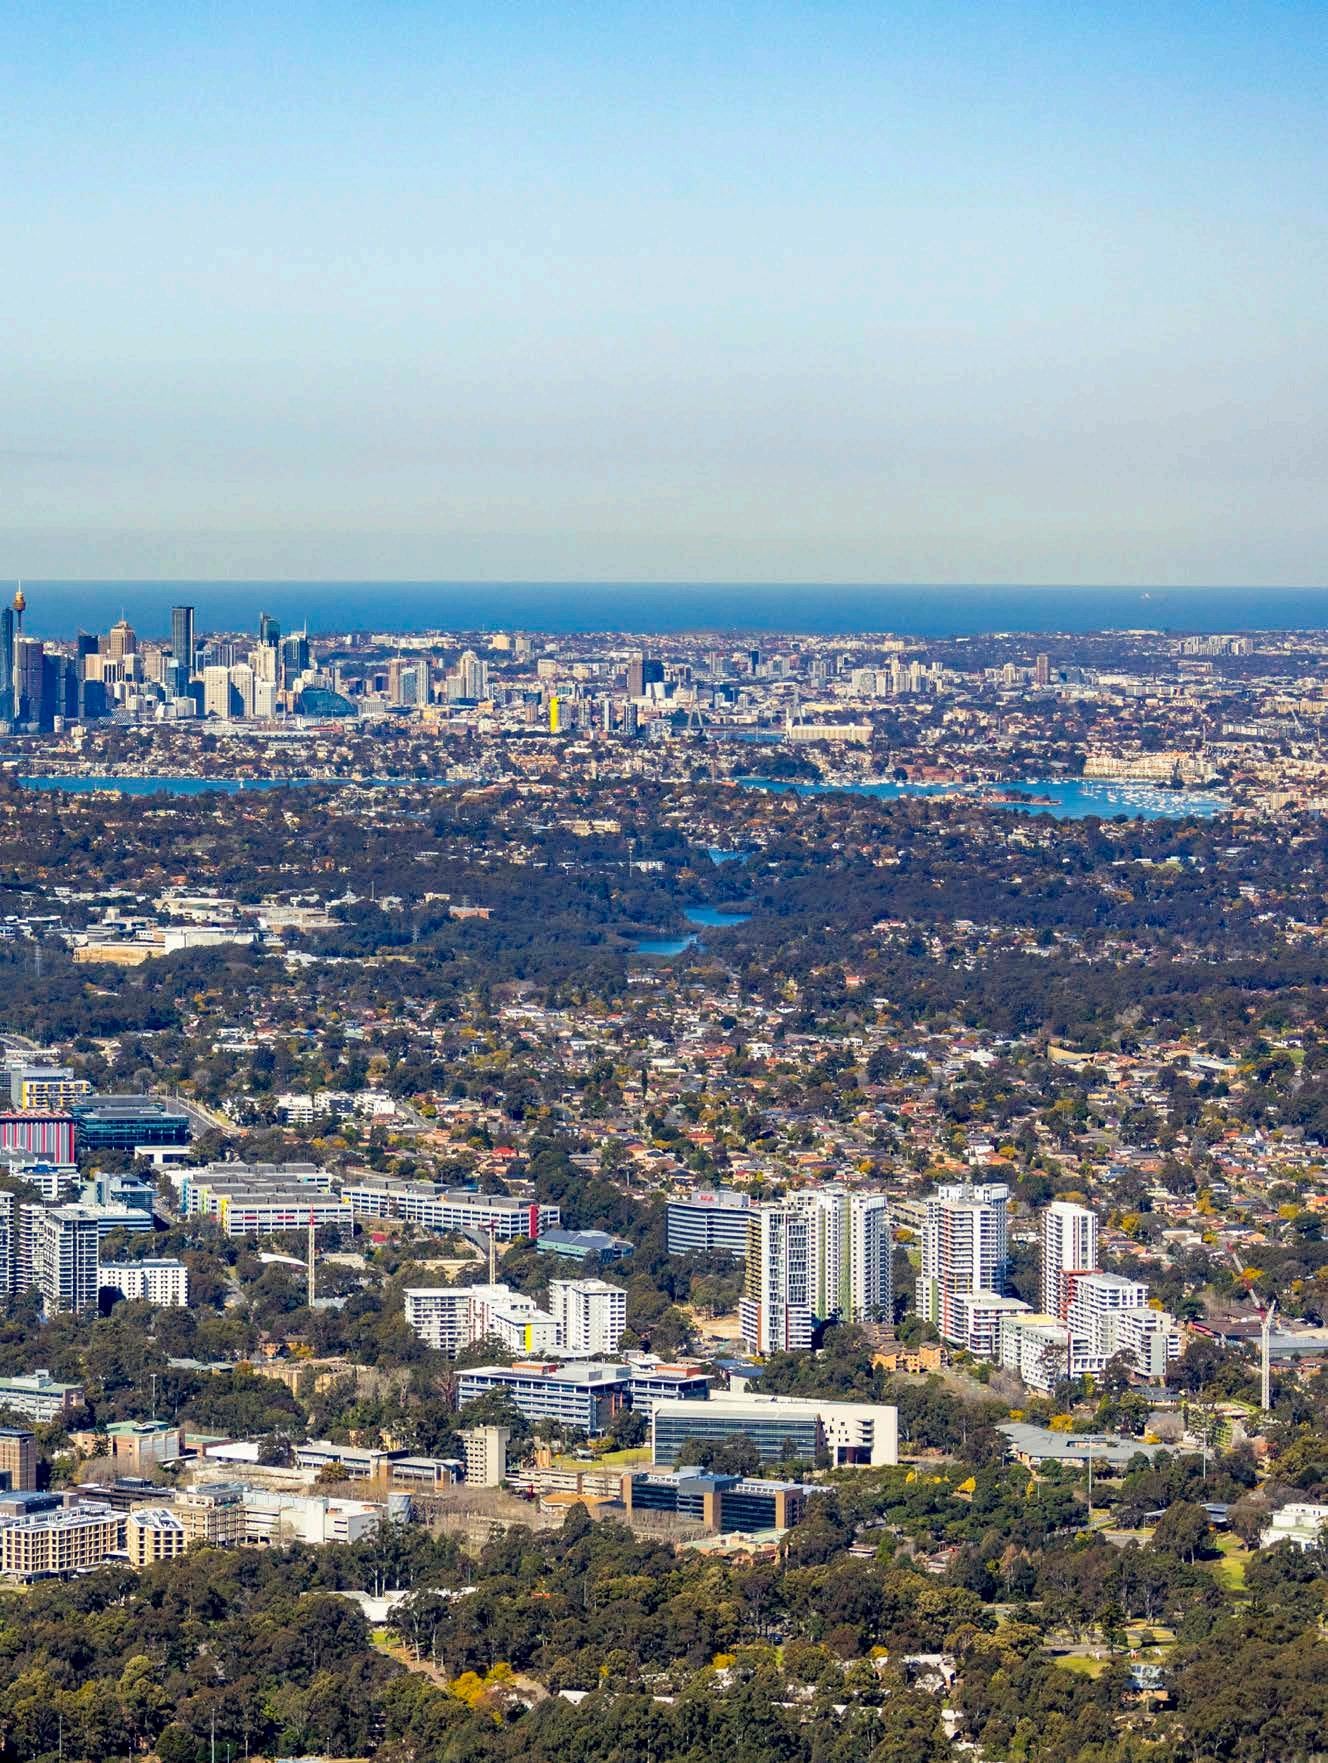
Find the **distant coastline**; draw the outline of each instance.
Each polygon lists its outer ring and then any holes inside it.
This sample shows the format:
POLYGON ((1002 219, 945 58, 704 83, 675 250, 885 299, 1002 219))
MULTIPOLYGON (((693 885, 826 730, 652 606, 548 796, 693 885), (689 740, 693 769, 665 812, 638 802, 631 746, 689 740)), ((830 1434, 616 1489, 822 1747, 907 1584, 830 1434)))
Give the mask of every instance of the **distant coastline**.
POLYGON ((1142 588, 775 584, 180 581, 28 581, 30 635, 68 637, 80 628, 103 630, 124 612, 145 637, 166 635, 172 604, 193 603, 208 629, 253 629, 260 612, 270 612, 288 630, 307 624, 312 632, 526 629, 560 634, 629 632, 804 633, 812 637, 887 632, 922 641, 1002 632, 1079 634, 1104 629, 1144 629, 1186 632, 1328 629, 1328 588, 1142 588))

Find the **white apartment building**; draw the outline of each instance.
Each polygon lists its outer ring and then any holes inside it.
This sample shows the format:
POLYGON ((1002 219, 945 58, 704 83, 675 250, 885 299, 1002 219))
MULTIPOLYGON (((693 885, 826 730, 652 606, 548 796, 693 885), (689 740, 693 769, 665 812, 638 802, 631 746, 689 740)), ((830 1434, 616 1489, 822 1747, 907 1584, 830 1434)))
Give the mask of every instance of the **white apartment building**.
POLYGON ((137 1262, 119 1263, 100 1263, 98 1270, 98 1287, 119 1291, 126 1300, 143 1300, 162 1307, 188 1307, 189 1298, 187 1266, 182 1262, 172 1259, 152 1259, 137 1262))
POLYGON ((99 1284, 100 1208, 72 1205, 32 1208, 32 1276, 48 1313, 78 1311, 96 1306, 99 1284))
POLYGON ((429 1346, 450 1356, 479 1340, 493 1337, 514 1353, 539 1355, 555 1352, 560 1345, 558 1324, 552 1315, 538 1308, 534 1300, 501 1283, 466 1287, 407 1288, 402 1296, 407 1324, 429 1346))
POLYGON ((1071 1368, 1075 1375, 1100 1372, 1115 1354, 1127 1353, 1137 1374, 1153 1380, 1164 1378, 1168 1364, 1181 1353, 1179 1331, 1172 1317, 1150 1306, 1146 1284, 1102 1271, 1071 1278, 1067 1319, 1072 1335, 1071 1368))
POLYGON ((956 1298, 977 1293, 1004 1294, 1008 1262, 1008 1187, 1002 1183, 965 1183, 945 1184, 926 1199, 916 1304, 921 1317, 934 1323, 944 1339, 954 1344, 967 1345, 955 1307, 956 1298))
POLYGON ((832 1319, 848 1322, 889 1318, 892 1304, 891 1239, 888 1206, 884 1195, 831 1186, 795 1195, 782 1202, 755 1206, 749 1211, 745 1290, 739 1309, 743 1340, 750 1350, 759 1353, 810 1347, 817 1323, 832 1319))
POLYGON ((368 1176, 343 1183, 342 1198, 356 1217, 403 1218, 441 1235, 456 1231, 488 1234, 500 1242, 537 1237, 560 1226, 561 1218, 558 1206, 522 1200, 509 1195, 480 1194, 471 1190, 447 1190, 439 1184, 368 1176))
POLYGON ((1041 1304, 1043 1312, 1065 1319, 1069 1308, 1071 1292, 1069 1275, 1096 1271, 1098 1267, 1098 1217, 1091 1209, 1067 1201, 1055 1201, 1042 1209, 1039 1220, 1041 1253, 1041 1304))
POLYGON ((578 1280, 552 1280, 549 1287, 549 1309, 558 1329, 558 1344, 565 1352, 590 1357, 603 1357, 616 1353, 626 1326, 626 1290, 603 1280, 590 1278, 578 1280))
POLYGON ((1001 1322, 999 1362, 1004 1368, 1015 1372, 1029 1388, 1044 1393, 1051 1393, 1059 1382, 1069 1374, 1070 1358, 1070 1330, 1066 1324, 1047 1313, 1008 1313, 1001 1322))
POLYGON ((776 1351, 810 1349, 816 1321, 812 1306, 811 1236, 807 1211, 790 1202, 756 1206, 749 1215, 745 1287, 739 1310, 742 1337, 748 1349, 761 1355, 776 1351))
POLYGON ((1007 1316, 1028 1315, 1032 1307, 1016 1297, 988 1291, 955 1294, 952 1301, 952 1313, 956 1343, 961 1344, 976 1357, 993 1361, 999 1360, 1002 1323, 1007 1316))

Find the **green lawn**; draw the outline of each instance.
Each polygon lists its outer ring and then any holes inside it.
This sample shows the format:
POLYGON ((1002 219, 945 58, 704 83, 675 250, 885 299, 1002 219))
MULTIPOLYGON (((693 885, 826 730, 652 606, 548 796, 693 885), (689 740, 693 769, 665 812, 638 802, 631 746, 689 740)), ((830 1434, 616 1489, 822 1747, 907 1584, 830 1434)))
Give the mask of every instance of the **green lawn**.
POLYGON ((1224 1536, 1219 1543, 1220 1557, 1210 1564, 1210 1569, 1219 1585, 1233 1594, 1244 1594, 1246 1587, 1246 1568, 1251 1554, 1236 1536, 1224 1536))
POLYGON ((560 1469, 593 1470, 602 1467, 628 1467, 651 1461, 651 1451, 647 1446, 605 1452, 590 1459, 577 1458, 570 1455, 561 1455, 554 1458, 554 1466, 560 1469))
POLYGON ((1107 1668, 1109 1660, 1073 1655, 1054 1657, 1052 1664, 1074 1673, 1095 1678, 1101 1675, 1107 1668))

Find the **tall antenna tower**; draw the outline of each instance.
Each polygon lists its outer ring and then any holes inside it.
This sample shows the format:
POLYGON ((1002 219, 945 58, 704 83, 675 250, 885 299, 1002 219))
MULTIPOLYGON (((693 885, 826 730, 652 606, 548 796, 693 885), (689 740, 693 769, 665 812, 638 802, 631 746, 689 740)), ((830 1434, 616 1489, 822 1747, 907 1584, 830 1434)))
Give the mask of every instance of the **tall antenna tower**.
POLYGON ((315 1257, 316 1233, 315 1212, 311 1206, 308 1221, 307 1261, 307 1305, 312 1309, 315 1303, 316 1289, 315 1257))
POLYGON ((491 1228, 488 1234, 488 1280, 490 1285, 496 1284, 496 1241, 494 1232, 491 1228))

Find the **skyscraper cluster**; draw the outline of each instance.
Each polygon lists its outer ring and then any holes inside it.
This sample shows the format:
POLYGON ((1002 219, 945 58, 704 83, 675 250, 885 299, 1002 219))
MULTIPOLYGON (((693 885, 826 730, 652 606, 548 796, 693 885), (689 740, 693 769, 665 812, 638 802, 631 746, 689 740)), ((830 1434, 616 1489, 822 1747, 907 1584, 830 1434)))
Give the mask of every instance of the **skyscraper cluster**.
POLYGON ((998 1182, 943 1185, 926 1201, 917 1296, 918 1313, 935 1325, 945 1342, 1016 1372, 1031 1388, 1051 1392, 1064 1378, 1099 1374, 1113 1357, 1123 1353, 1131 1371, 1150 1379, 1160 1378, 1181 1347, 1174 1320, 1151 1304, 1144 1284, 1100 1270, 1099 1221, 1093 1210, 1070 1201, 1054 1201, 1039 1213, 1040 1310, 1008 1292, 1008 1187, 998 1182))
POLYGON ((754 1206, 747 1215, 746 1273, 739 1313, 743 1340, 751 1351, 761 1353, 810 1347, 819 1324, 833 1319, 843 1322, 890 1321, 892 1299, 891 1266, 892 1249, 887 1201, 883 1194, 855 1192, 836 1185, 792 1195, 787 1200, 754 1206))

